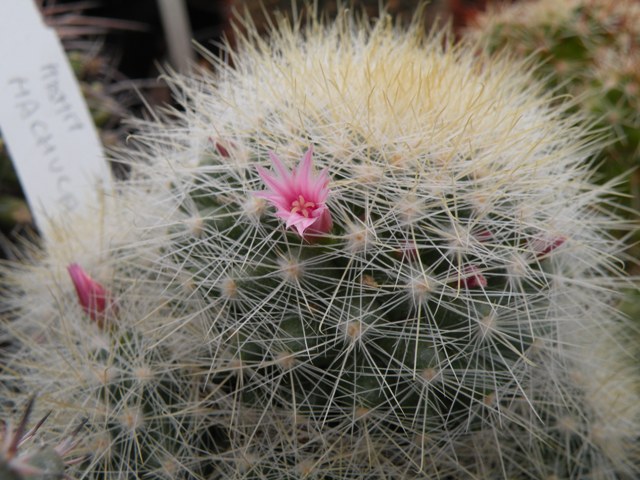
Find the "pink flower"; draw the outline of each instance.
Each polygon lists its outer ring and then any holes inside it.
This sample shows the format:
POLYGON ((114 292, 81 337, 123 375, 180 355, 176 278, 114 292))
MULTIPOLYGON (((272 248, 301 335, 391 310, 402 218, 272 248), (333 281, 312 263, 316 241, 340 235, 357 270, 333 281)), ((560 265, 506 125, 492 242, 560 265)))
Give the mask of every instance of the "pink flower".
POLYGON ((258 165, 258 172, 261 178, 271 190, 255 193, 259 197, 269 200, 277 209, 276 215, 284 220, 287 228, 295 228, 300 236, 304 238, 305 233, 315 235, 328 233, 332 227, 332 218, 326 203, 329 192, 327 187, 329 180, 326 169, 315 176, 312 166, 312 148, 308 149, 297 168, 290 172, 273 152, 269 153, 277 173, 276 177, 258 165))
POLYGON ((69 274, 75 287, 80 305, 87 314, 97 323, 100 328, 103 328, 108 311, 113 307, 109 292, 100 284, 91 278, 81 266, 75 263, 71 263, 67 268, 69 274))

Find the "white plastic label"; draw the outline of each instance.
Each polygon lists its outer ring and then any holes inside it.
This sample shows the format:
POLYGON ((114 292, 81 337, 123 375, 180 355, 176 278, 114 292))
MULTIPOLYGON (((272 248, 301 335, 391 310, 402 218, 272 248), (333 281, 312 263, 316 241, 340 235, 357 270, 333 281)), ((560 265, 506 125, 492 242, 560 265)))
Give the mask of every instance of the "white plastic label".
POLYGON ((111 176, 98 135, 68 60, 55 32, 45 25, 33 0, 3 0, 0 22, 0 128, 36 222, 45 238, 53 220, 62 217, 68 219, 76 214, 87 214, 101 207, 103 193, 111 191, 111 176))

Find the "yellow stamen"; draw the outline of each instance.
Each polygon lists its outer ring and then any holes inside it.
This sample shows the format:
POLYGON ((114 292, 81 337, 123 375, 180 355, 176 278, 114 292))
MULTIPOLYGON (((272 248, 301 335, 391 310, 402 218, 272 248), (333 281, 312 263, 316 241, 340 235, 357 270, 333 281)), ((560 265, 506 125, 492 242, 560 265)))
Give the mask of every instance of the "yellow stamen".
POLYGON ((291 213, 299 213, 305 217, 309 219, 310 213, 316 206, 315 202, 310 201, 306 201, 302 195, 299 195, 298 199, 293 201, 291 205, 291 213))

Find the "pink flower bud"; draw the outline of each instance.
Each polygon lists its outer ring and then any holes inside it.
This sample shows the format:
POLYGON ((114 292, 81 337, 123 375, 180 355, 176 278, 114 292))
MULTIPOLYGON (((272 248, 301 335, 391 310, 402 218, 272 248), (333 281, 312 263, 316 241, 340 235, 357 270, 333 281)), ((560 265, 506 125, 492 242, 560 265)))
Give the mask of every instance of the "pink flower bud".
POLYGON ((102 285, 91 278, 81 266, 76 263, 72 263, 67 268, 77 293, 79 303, 82 308, 99 327, 103 329, 108 312, 113 309, 112 301, 109 293, 102 285))
POLYGON ((418 248, 415 242, 411 240, 405 240, 400 247, 400 249, 395 252, 397 258, 402 259, 413 262, 419 259, 419 253, 418 248))
POLYGON ((539 258, 546 256, 550 253, 555 250, 561 246, 566 242, 567 238, 563 236, 558 236, 554 237, 541 237, 535 238, 529 242, 529 245, 536 257, 539 258))
POLYGON ((479 268, 473 265, 468 265, 463 268, 462 273, 460 280, 461 285, 467 288, 471 288, 486 287, 488 283, 484 275, 480 272, 479 268))
POLYGON ((491 240, 493 237, 493 235, 490 230, 486 229, 484 229, 475 234, 475 237, 478 241, 483 242, 491 240))
POLYGON ((231 142, 225 142, 224 144, 218 141, 217 141, 211 137, 209 137, 209 142, 213 145, 216 150, 222 157, 229 158, 230 156, 229 147, 233 147, 233 143, 231 142))
POLYGON ((230 157, 229 151, 221 143, 217 142, 216 142, 215 146, 220 155, 224 157, 230 157))

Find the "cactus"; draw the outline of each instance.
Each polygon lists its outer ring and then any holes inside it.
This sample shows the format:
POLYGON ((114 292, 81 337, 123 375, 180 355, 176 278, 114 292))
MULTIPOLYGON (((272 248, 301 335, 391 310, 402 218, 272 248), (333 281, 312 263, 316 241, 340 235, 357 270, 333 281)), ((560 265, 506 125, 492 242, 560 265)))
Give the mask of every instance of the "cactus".
POLYGON ((22 417, 16 428, 12 428, 10 424, 4 423, 3 428, 0 432, 0 474, 4 480, 63 480, 65 476, 65 469, 67 465, 77 461, 66 458, 74 449, 77 443, 76 436, 82 428, 82 424, 65 440, 55 447, 43 446, 29 452, 24 452, 24 443, 32 440, 48 417, 42 418, 31 430, 26 430, 35 397, 31 397, 27 403, 22 417))
MULTIPOLYGON (((550 0, 526 1, 502 8, 493 8, 477 18, 477 24, 467 34, 482 40, 490 51, 507 50, 520 57, 534 57, 543 64, 537 71, 558 94, 573 96, 580 100, 576 106, 598 120, 598 127, 609 133, 612 142, 603 151, 601 171, 607 180, 621 175, 638 166, 640 159, 640 27, 640 6, 636 0, 572 0, 561 2, 550 0)), ((635 171, 630 178, 625 191, 633 196, 630 204, 636 211, 640 210, 640 177, 635 171)))
POLYGON ((606 209, 612 188, 592 184, 585 163, 602 145, 567 103, 558 105, 524 69, 529 65, 502 57, 477 56, 474 44, 450 45, 446 33, 422 34, 419 17, 408 32, 395 29, 387 17, 370 26, 345 14, 328 27, 312 19, 303 27, 281 22, 267 42, 250 30, 214 75, 204 71, 192 77, 168 76, 182 109, 158 113, 156 121, 138 122, 137 146, 120 153, 132 176, 120 184, 115 207, 103 219, 70 220, 42 253, 4 270, 9 330, 21 346, 8 362, 9 388, 0 389, 1 399, 39 385, 44 403, 62 405, 56 423, 81 414, 89 418, 85 446, 97 455, 83 466, 82 478, 393 479, 418 478, 631 478, 640 471, 637 448, 616 449, 613 445, 634 445, 640 420, 636 375, 614 338, 624 319, 612 306, 626 282, 619 265, 624 245, 609 232, 630 227, 606 209))
MULTIPOLYGON (((190 358, 177 347, 184 344, 184 332, 174 333, 173 307, 163 304, 161 290, 152 293, 141 277, 119 273, 104 257, 98 266, 90 262, 97 244, 91 219, 86 219, 87 230, 60 232, 65 237, 50 241, 44 265, 41 254, 23 260, 20 270, 13 270, 13 283, 3 285, 7 299, 4 306, 5 315, 15 320, 7 323, 13 350, 7 356, 0 396, 7 404, 16 403, 28 390, 41 392, 37 408, 54 410, 48 423, 43 426, 44 434, 52 436, 56 428, 86 417, 87 423, 77 452, 84 455, 84 459, 73 466, 71 474, 93 478, 173 478, 171 466, 181 460, 189 471, 195 471, 196 453, 206 445, 214 429, 200 427, 194 422, 203 421, 190 410, 197 408, 199 391, 186 364, 190 358), (18 295, 43 299, 41 304, 22 305, 18 295), (89 267, 71 263, 60 269, 69 254, 89 267), (38 279, 37 283, 23 284, 15 279, 24 276, 38 279)), ((116 214, 104 221, 102 233, 116 245, 135 241, 130 232, 117 230, 130 221, 116 214)), ((119 263, 118 269, 131 267, 119 263)))

